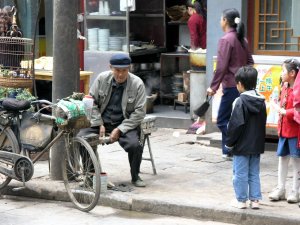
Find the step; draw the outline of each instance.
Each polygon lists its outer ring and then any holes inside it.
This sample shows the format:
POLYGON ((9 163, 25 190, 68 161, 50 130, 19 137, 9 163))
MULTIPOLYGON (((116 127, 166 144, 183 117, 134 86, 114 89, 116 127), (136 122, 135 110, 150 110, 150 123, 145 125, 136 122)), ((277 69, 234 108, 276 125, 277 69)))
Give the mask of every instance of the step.
POLYGON ((167 128, 184 129, 188 129, 191 124, 192 126, 193 120, 191 118, 190 113, 185 113, 184 106, 177 106, 175 111, 173 108, 173 106, 169 105, 156 105, 155 104, 153 113, 148 114, 146 115, 152 116, 156 116, 156 121, 155 126, 159 128, 167 128))

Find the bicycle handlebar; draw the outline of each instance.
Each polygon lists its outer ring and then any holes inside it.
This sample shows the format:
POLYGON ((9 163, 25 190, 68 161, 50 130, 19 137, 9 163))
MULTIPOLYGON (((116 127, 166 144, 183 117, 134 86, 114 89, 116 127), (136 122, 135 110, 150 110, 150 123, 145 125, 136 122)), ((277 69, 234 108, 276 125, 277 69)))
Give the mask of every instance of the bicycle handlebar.
POLYGON ((31 102, 32 105, 37 104, 45 104, 47 105, 37 111, 38 112, 34 113, 33 118, 37 119, 38 120, 42 118, 46 119, 55 120, 56 120, 56 117, 51 115, 48 115, 40 112, 44 109, 49 108, 50 108, 55 104, 47 100, 43 99, 41 100, 36 100, 31 102))
POLYGON ((31 104, 37 104, 41 103, 42 104, 52 105, 55 104, 47 100, 43 99, 44 100, 36 100, 31 102, 31 104))
POLYGON ((111 144, 111 142, 110 137, 99 137, 99 140, 100 144, 104 145, 105 144, 111 144))
POLYGON ((33 117, 37 119, 41 119, 41 118, 53 120, 56 120, 56 117, 54 116, 49 115, 40 113, 41 112, 37 112, 35 113, 34 113, 33 117))

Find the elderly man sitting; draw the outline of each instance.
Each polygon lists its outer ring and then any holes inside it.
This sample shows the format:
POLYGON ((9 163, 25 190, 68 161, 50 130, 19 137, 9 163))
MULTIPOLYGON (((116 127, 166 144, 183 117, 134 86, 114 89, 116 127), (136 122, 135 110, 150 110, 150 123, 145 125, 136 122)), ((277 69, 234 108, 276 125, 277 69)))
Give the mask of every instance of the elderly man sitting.
POLYGON ((140 133, 140 125, 146 114, 144 107, 146 100, 145 87, 143 81, 135 75, 129 72, 129 67, 131 63, 130 57, 123 53, 119 53, 112 56, 110 60, 110 66, 111 70, 100 73, 92 85, 90 91, 90 95, 94 98, 94 102, 100 112, 96 116, 94 115, 91 122, 92 126, 89 128, 81 130, 79 135, 84 135, 92 133, 99 133, 101 137, 108 133, 109 135, 111 143, 118 141, 121 147, 128 153, 128 157, 131 170, 131 183, 137 187, 145 187, 146 185, 139 175, 142 158, 143 149, 139 139, 140 133))

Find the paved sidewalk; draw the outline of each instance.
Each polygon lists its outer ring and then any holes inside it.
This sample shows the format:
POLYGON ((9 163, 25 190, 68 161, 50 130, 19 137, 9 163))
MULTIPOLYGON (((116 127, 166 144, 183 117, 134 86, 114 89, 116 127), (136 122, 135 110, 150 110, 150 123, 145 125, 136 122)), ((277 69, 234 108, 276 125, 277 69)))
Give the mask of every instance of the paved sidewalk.
MULTIPOLYGON (((268 151, 262 155, 261 166, 261 178, 263 197, 260 210, 247 209, 243 210, 232 208, 229 203, 235 198, 232 186, 232 166, 230 161, 224 161, 221 157, 221 152, 220 148, 210 146, 210 141, 215 144, 220 138, 220 134, 216 133, 203 136, 185 134, 186 130, 174 129, 157 129, 150 137, 158 175, 153 175, 150 161, 143 161, 141 167, 141 176, 147 184, 147 188, 135 188, 130 183, 130 176, 127 155, 117 143, 112 145, 101 146, 100 156, 103 169, 108 175, 108 179, 116 185, 123 184, 134 189, 128 192, 114 191, 110 190, 101 195, 100 204, 117 208, 154 213, 213 220, 238 224, 256 224, 275 225, 300 224, 300 210, 297 204, 289 204, 285 201, 277 202, 270 202, 267 197, 268 193, 275 187, 277 180, 277 158, 274 151, 268 151)), ((28 182, 26 191, 12 192, 12 187, 19 186, 20 182, 12 182, 5 193, 26 196, 58 200, 68 200, 63 184, 59 181, 53 181, 49 179, 48 163, 44 161, 36 164, 34 179, 28 182)), ((289 191, 292 182, 290 173, 287 182, 287 191, 289 191)), ((145 148, 145 154, 149 151, 145 148)))

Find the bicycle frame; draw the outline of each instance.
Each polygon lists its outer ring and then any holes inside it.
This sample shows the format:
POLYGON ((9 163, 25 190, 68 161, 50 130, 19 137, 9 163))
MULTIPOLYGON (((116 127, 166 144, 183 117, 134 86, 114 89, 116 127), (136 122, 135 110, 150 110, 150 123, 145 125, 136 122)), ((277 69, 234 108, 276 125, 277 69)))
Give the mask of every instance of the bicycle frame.
MULTIPOLYGON (((55 144, 57 140, 63 136, 63 135, 68 133, 68 132, 61 130, 52 140, 42 151, 37 154, 37 156, 32 159, 29 158, 16 153, 3 151, 0 150, 0 162, 13 166, 14 169, 16 164, 16 163, 21 160, 26 160, 32 165, 29 165, 33 168, 35 163, 55 144)), ((22 178, 17 176, 14 170, 10 170, 0 165, 0 173, 1 173, 12 178, 12 179, 19 180, 22 178)), ((33 174, 33 172, 30 178, 25 179, 25 181, 29 181, 33 174)))
MULTIPOLYGON (((20 138, 19 133, 22 132, 20 124, 22 125, 22 119, 23 119, 24 130, 30 134, 28 127, 35 127, 35 123, 26 123, 27 119, 33 119, 25 113, 23 118, 20 119, 21 111, 15 110, 12 114, 7 117, 8 123, 4 124, 0 122, 0 126, 1 130, 0 135, 0 158, 0 173, 5 175, 4 179, 0 181, 0 189, 4 188, 13 179, 24 182, 22 187, 12 189, 16 191, 25 188, 25 182, 29 181, 32 177, 34 172, 34 164, 64 135, 65 145, 63 154, 62 167, 62 173, 65 186, 70 199, 79 210, 87 212, 95 207, 100 197, 100 164, 90 144, 81 137, 72 136, 79 127, 64 127, 54 134, 54 138, 51 134, 51 139, 46 139, 41 146, 39 143, 39 133, 35 133, 34 137, 28 140, 26 134, 20 138), (22 144, 21 152, 35 150, 40 152, 32 159, 21 154, 19 150, 19 144, 22 144), (11 130, 11 125, 17 125, 17 135, 11 130), (33 142, 29 140, 34 140, 33 142)), ((41 109, 33 115, 37 123, 48 123, 50 119, 55 121, 56 117, 41 113, 41 109)), ((35 132, 40 132, 40 128, 35 132)))
POLYGON ((38 153, 36 157, 33 159, 32 160, 32 161, 34 165, 36 161, 37 161, 50 149, 59 138, 63 136, 66 132, 62 130, 62 131, 59 132, 52 140, 42 151, 38 153))

